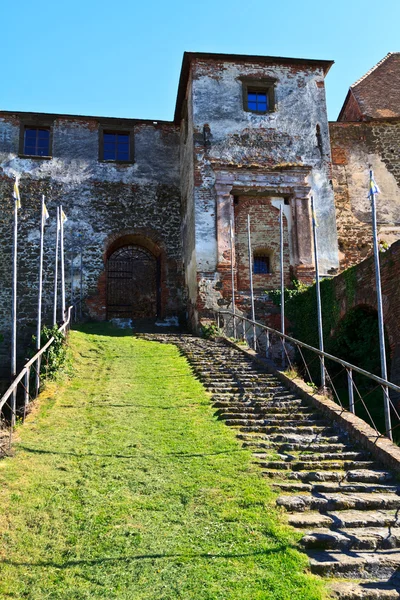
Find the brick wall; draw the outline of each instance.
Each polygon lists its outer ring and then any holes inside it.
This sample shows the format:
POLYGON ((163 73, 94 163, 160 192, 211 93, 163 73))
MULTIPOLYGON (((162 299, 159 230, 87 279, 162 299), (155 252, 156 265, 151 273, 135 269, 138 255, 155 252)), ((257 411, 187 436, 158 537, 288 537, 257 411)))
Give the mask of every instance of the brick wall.
MULTIPOLYGON (((270 256, 271 273, 267 274, 253 274, 253 285, 257 294, 280 287, 280 244, 279 221, 279 210, 271 204, 271 198, 240 196, 235 205, 235 241, 237 280, 237 287, 239 291, 250 293, 247 223, 247 215, 250 214, 251 226, 251 242, 253 253, 259 250, 266 250, 270 256)), ((284 216, 284 272, 286 276, 286 284, 290 283, 289 266, 290 268, 288 224, 284 216)))
POLYGON ((371 164, 374 171, 375 178, 382 192, 377 198, 377 212, 380 240, 390 245, 400 237, 400 119, 389 119, 355 123, 330 123, 330 130, 332 153, 332 173, 335 197, 336 215, 341 269, 346 268, 361 261, 371 253, 372 248, 370 203, 368 197, 369 164, 371 164))
MULTIPOLYGON (((400 254, 400 240, 392 245, 387 251, 380 253, 381 273, 383 304, 385 327, 389 342, 391 351, 390 380, 400 386, 400 254)), ((346 293, 346 274, 341 274, 333 279, 336 298, 341 317, 345 316, 348 311, 357 306, 367 306, 377 309, 374 260, 370 257, 359 264, 355 268, 355 279, 356 283, 354 293, 350 294, 346 293)))

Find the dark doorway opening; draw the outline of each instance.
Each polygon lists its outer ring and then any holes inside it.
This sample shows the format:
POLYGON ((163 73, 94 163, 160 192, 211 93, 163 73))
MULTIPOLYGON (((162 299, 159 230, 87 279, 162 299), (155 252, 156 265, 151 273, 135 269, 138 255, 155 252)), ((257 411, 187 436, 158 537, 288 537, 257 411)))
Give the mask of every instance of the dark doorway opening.
POLYGON ((138 245, 131 244, 118 248, 107 259, 107 319, 118 318, 141 319, 155 318, 160 316, 160 261, 147 249, 138 245))

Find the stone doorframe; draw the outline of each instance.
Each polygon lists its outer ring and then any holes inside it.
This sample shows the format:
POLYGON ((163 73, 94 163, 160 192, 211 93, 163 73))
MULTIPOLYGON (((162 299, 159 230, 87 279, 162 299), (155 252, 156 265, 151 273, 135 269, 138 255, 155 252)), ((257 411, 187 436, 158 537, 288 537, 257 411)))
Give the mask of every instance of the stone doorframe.
POLYGON ((281 168, 268 171, 264 170, 251 171, 240 169, 215 169, 216 210, 217 230, 217 271, 226 271, 231 264, 230 247, 230 220, 234 224, 234 196, 245 196, 258 195, 288 198, 290 203, 292 227, 290 245, 290 263, 299 279, 309 279, 313 277, 314 267, 311 222, 311 213, 309 193, 311 189, 304 180, 311 171, 311 167, 304 167, 281 168))

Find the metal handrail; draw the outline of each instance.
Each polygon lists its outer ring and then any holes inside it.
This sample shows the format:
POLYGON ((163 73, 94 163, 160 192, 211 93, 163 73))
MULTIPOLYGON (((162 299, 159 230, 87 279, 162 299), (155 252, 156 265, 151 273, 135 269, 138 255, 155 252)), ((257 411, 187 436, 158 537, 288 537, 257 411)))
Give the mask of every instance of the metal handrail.
MULTIPOLYGON (((18 385, 26 375, 29 371, 33 364, 37 362, 50 345, 54 342, 55 337, 51 337, 47 342, 24 366, 20 372, 12 382, 9 387, 0 399, 0 410, 1 410, 18 385)), ((69 306, 67 313, 67 318, 58 330, 60 333, 64 333, 66 329, 69 325, 71 321, 71 314, 74 306, 69 306)))
POLYGON ((313 347, 296 339, 257 321, 253 321, 243 316, 228 310, 221 310, 216 313, 219 314, 228 314, 233 317, 246 321, 253 326, 257 326, 284 339, 311 351, 320 356, 333 361, 341 365, 346 369, 350 369, 375 381, 381 385, 386 387, 400 394, 400 387, 382 378, 337 357, 313 347))

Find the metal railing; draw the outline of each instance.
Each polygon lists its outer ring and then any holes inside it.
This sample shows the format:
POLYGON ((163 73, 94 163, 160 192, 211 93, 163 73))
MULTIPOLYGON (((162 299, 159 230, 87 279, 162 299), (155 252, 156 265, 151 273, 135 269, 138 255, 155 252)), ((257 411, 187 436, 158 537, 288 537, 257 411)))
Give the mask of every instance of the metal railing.
POLYGON ((263 324, 227 310, 221 310, 216 313, 217 326, 227 338, 244 341, 252 349, 284 367, 288 367, 294 371, 300 368, 304 375, 305 380, 313 387, 313 392, 328 393, 327 388, 318 390, 311 373, 312 362, 317 361, 325 374, 326 386, 330 389, 332 398, 340 405, 343 410, 348 410, 343 404, 344 397, 339 395, 337 387, 334 382, 341 374, 346 373, 347 381, 347 393, 348 409, 351 413, 356 414, 356 407, 362 406, 372 426, 378 435, 382 435, 377 426, 366 403, 366 398, 381 388, 383 401, 391 408, 389 418, 385 423, 385 432, 387 437, 392 440, 394 430, 400 427, 400 412, 390 396, 391 392, 400 399, 400 387, 378 376, 337 357, 313 347, 290 336, 284 334, 263 324), (355 373, 373 383, 374 387, 363 394, 353 378, 355 373), (328 371, 327 364, 333 363, 341 369, 331 376, 328 371), (396 418, 396 424, 392 426, 391 417, 396 418), (307 361, 309 354, 313 357, 307 361))
MULTIPOLYGON (((4 408, 7 408, 10 413, 9 426, 9 434, 7 437, 7 446, 11 447, 12 433, 16 421, 17 411, 16 401, 18 386, 22 387, 24 396, 23 409, 20 414, 24 420, 29 405, 31 401, 35 400, 39 392, 42 375, 41 374, 41 362, 43 356, 55 340, 52 336, 43 347, 30 359, 26 363, 22 369, 12 382, 7 390, 0 399, 0 409, 2 424, 4 427, 5 421, 3 415, 4 408), (33 386, 30 381, 32 370, 35 375, 35 380, 33 386), (30 389, 33 388, 33 393, 30 389)), ((57 330, 66 336, 69 332, 72 316, 73 306, 70 306, 66 312, 66 319, 62 325, 57 330)), ((0 439, 0 450, 5 450, 4 444, 2 444, 2 439, 0 439)), ((7 428, 1 427, 0 432, 4 433, 7 428)))

